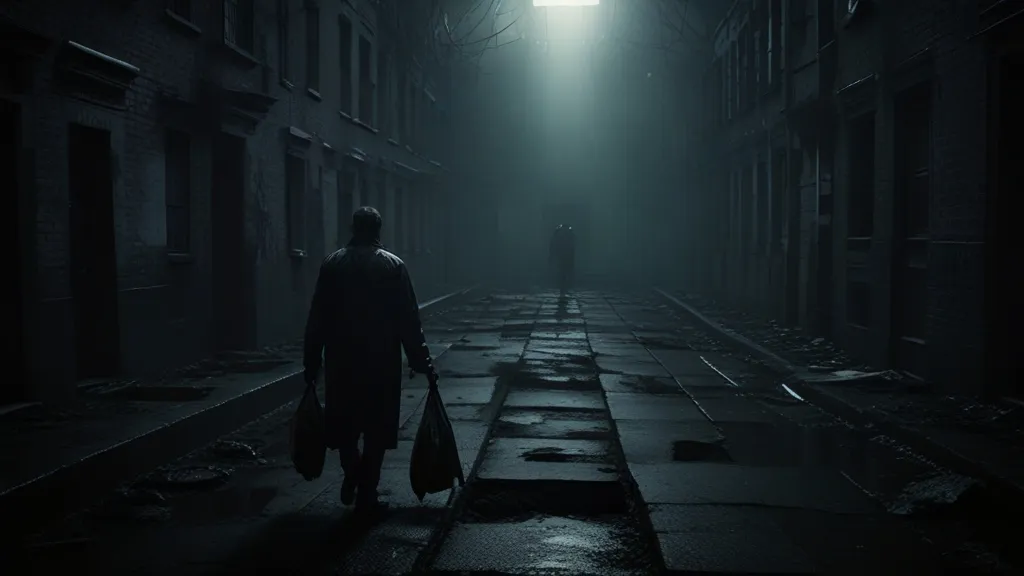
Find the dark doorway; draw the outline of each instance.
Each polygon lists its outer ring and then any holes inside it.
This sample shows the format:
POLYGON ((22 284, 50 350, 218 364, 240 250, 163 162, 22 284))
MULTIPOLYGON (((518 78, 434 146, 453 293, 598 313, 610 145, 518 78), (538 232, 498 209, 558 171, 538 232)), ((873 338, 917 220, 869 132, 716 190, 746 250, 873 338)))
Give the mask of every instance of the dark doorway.
POLYGON ((5 229, 9 237, 10 245, 15 246, 13 269, 15 277, 9 280, 14 286, 14 293, 5 304, 7 311, 6 317, 12 319, 9 328, 15 347, 13 351, 19 363, 16 375, 0 385, 0 405, 7 404, 24 400, 28 384, 29 372, 27 368, 26 349, 24 345, 24 319, 22 314, 23 300, 23 266, 25 262, 23 252, 26 248, 22 241, 18 180, 19 168, 20 108, 17 104, 4 100, 0 100, 0 179, 0 189, 7 190, 8 202, 8 209, 5 213, 5 229))
POLYGON ((120 357, 116 257, 115 248, 111 140, 109 131, 71 124, 69 128, 69 177, 71 285, 75 331, 77 376, 79 380, 111 377, 118 373, 120 357))
POLYGON ((897 122, 895 133, 896 165, 891 272, 890 361, 892 366, 922 378, 926 377, 927 300, 928 258, 930 217, 931 85, 924 82, 897 95, 894 109, 897 122))
POLYGON ((213 323, 214 345, 218 351, 245 349, 251 347, 256 340, 250 311, 252 306, 251 269, 245 243, 244 192, 245 139, 221 132, 216 138, 213 146, 211 215, 212 221, 212 261, 213 323))
POLYGON ((985 351, 986 393, 993 396, 1005 395, 1024 398, 1024 385, 1021 381, 1020 356, 1013 335, 1020 325, 1022 284, 1019 272, 1019 258, 1014 230, 1017 211, 1013 208, 1024 187, 1019 166, 1020 136, 1018 128, 1024 120, 1024 114, 1019 104, 1024 98, 1024 86, 1019 80, 1024 72, 1024 52, 1018 50, 999 58, 990 77, 989 124, 992 135, 993 150, 989 157, 990 188, 988 196, 986 235, 985 313, 987 318, 985 351))

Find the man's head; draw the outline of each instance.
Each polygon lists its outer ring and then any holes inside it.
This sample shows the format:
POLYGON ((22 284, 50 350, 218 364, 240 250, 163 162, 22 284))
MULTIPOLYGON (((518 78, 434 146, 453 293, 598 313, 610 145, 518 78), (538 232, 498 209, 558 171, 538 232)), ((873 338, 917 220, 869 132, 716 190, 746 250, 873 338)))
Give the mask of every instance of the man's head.
POLYGON ((367 205, 356 210, 353 215, 352 222, 352 238, 355 243, 370 243, 379 242, 382 225, 382 218, 379 212, 374 208, 367 205))

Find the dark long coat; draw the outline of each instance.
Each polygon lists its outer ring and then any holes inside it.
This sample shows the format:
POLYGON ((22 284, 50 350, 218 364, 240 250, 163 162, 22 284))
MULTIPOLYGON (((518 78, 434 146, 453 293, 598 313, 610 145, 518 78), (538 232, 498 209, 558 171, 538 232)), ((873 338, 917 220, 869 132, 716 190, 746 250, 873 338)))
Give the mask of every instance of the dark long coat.
POLYGON ((433 370, 430 355, 423 335, 416 296, 408 271, 402 260, 376 243, 362 245, 351 243, 326 258, 321 267, 306 326, 304 363, 307 370, 318 373, 323 356, 325 373, 325 418, 328 447, 337 448, 341 439, 360 433, 365 433, 364 441, 372 441, 386 449, 397 447, 402 379, 404 375, 401 350, 403 346, 411 369, 426 374, 433 370))

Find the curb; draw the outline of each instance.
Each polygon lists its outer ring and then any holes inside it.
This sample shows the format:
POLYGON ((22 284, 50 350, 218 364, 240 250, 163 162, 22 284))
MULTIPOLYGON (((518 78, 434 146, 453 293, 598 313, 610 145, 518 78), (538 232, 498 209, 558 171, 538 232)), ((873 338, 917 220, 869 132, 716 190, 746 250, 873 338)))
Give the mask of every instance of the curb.
POLYGON ((858 406, 838 397, 819 386, 805 381, 798 368, 776 354, 745 337, 727 329, 663 289, 655 288, 655 292, 710 331, 745 351, 777 371, 787 379, 786 384, 807 402, 857 425, 871 428, 904 444, 921 455, 939 465, 961 474, 977 478, 987 483, 997 498, 1005 498, 1015 509, 1024 510, 1024 487, 1017 484, 995 473, 985 465, 957 451, 934 440, 921 430, 900 423, 882 411, 858 406))
MULTIPOLYGON (((67 464, 0 493, 0 516, 3 520, 3 533, 6 543, 16 543, 61 518, 94 503, 126 480, 149 472, 168 462, 185 455, 299 397, 302 390, 302 372, 295 372, 182 418, 108 447, 79 460, 67 464)), ((478 287, 472 286, 428 301, 420 305, 420 309, 458 302, 478 287)))

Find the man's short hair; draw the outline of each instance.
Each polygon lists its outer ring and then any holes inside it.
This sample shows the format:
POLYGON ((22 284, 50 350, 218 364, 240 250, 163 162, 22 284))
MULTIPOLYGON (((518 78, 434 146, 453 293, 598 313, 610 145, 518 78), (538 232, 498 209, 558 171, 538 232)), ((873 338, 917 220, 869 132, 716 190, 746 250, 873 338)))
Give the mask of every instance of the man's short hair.
POLYGON ((378 210, 370 206, 363 206, 355 211, 352 218, 352 233, 355 238, 364 239, 378 239, 382 226, 382 217, 378 210))

